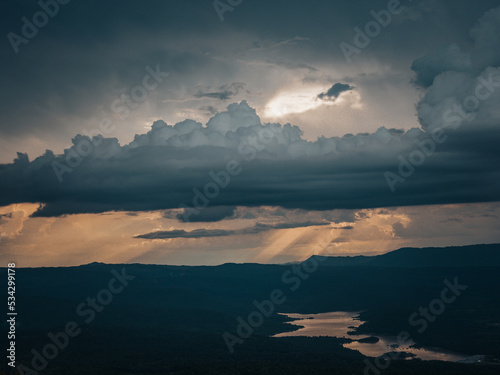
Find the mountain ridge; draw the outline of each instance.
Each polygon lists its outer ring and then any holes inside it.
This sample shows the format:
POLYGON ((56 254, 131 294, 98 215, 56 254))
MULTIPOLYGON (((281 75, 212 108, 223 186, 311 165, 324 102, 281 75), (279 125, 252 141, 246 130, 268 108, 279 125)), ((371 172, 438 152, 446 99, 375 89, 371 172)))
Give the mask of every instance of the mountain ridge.
POLYGON ((371 256, 357 256, 353 257, 345 256, 325 256, 314 255, 307 259, 314 259, 322 264, 327 266, 346 267, 360 266, 371 267, 401 267, 405 268, 409 267, 413 268, 422 267, 496 267, 500 266, 500 244, 496 243, 494 244, 481 244, 461 246, 435 247, 416 248, 410 247, 405 247, 383 254, 371 256))

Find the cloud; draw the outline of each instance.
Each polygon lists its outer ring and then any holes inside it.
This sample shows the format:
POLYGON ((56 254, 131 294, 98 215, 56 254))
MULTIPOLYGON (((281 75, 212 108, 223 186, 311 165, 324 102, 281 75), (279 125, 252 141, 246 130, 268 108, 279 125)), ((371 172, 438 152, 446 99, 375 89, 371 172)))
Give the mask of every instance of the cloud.
POLYGON ((201 229, 198 229, 188 232, 184 230, 159 231, 137 236, 134 238, 153 239, 161 239, 184 238, 196 238, 213 237, 228 236, 234 234, 234 231, 222 230, 213 230, 201 229))
POLYGON ((334 229, 349 230, 355 229, 353 228, 355 227, 348 225, 346 226, 338 227, 334 227, 334 229))
POLYGON ((450 218, 440 221, 445 223, 449 222, 453 222, 462 223, 462 219, 458 218, 450 218))
POLYGON ((458 45, 452 44, 444 49, 418 59, 413 63, 411 68, 416 74, 415 83, 423 87, 428 87, 432 85, 435 77, 444 72, 450 70, 462 72, 472 72, 472 67, 470 54, 462 51, 458 45))
POLYGON ((218 237, 222 237, 236 235, 256 234, 272 230, 281 229, 301 228, 315 226, 323 226, 330 225, 330 222, 321 221, 317 222, 309 221, 304 222, 290 222, 271 224, 256 223, 253 227, 249 227, 235 230, 211 229, 198 229, 190 231, 181 230, 159 231, 136 236, 134 238, 151 239, 161 239, 184 238, 195 238, 218 237))
MULTIPOLYGON (((276 206, 292 209, 316 210, 349 209, 436 204, 498 201, 500 188, 499 154, 500 132, 500 54, 497 47, 500 33, 500 7, 486 13, 471 32, 474 43, 468 51, 459 50, 454 46, 445 48, 443 52, 417 60, 414 64, 418 79, 426 85, 433 81, 416 107, 421 127, 402 132, 382 127, 373 133, 349 134, 342 137, 321 137, 314 141, 305 141, 301 128, 288 124, 264 123, 246 101, 230 104, 225 111, 217 113, 205 123, 187 119, 172 126, 161 120, 155 121, 147 134, 137 134, 131 144, 120 145, 118 139, 78 135, 72 139, 73 145, 60 156, 48 151, 31 162, 26 154, 20 153, 13 163, 0 165, 0 205, 27 202, 43 204, 34 216, 53 216, 87 212, 159 210, 181 208, 190 214, 189 221, 204 220, 212 221, 229 216, 230 211, 218 207, 243 207, 276 206), (418 164, 393 193, 388 187, 384 172, 408 171, 410 158, 418 164), (422 148, 432 137, 432 132, 444 128, 446 139, 429 153, 422 148), (422 160, 415 159, 416 152, 429 154, 422 160)), ((352 86, 337 82, 322 98, 334 98, 352 86)))
POLYGON ((451 45, 442 50, 415 61, 412 67, 417 75, 416 82, 429 87, 424 96, 417 106, 419 120, 425 130, 430 131, 439 128, 461 129, 466 128, 479 134, 488 129, 496 136, 500 122, 500 112, 497 107, 500 100, 500 53, 498 47, 500 43, 500 6, 486 13, 470 32, 475 44, 467 51, 462 51, 457 45, 451 45))
POLYGON ((350 91, 354 89, 354 87, 348 84, 340 83, 335 83, 332 87, 325 92, 321 93, 317 96, 317 98, 325 101, 335 101, 341 93, 348 91, 350 91))
MULTIPOLYGON (((149 133, 137 135, 132 143, 121 146, 115 138, 76 136, 72 141, 74 145, 59 156, 50 151, 32 161, 21 152, 13 163, 0 165, 0 205, 23 202, 42 203, 35 216, 56 216, 75 213, 95 213, 113 210, 136 211, 194 207, 198 212, 188 219, 194 221, 208 203, 211 207, 230 206, 254 207, 263 205, 316 210, 345 209, 498 200, 500 173, 496 167, 500 159, 497 148, 500 137, 494 103, 487 101, 481 124, 490 121, 487 132, 475 123, 448 134, 447 142, 441 145, 394 194, 388 187, 383 173, 389 170, 397 172, 401 157, 406 159, 429 134, 417 128, 401 133, 382 128, 372 133, 327 138, 322 137, 313 142, 304 140, 300 128, 288 124, 262 123, 253 109, 245 101, 228 105, 227 111, 217 113, 204 125, 192 120, 186 120, 171 126, 160 120, 154 122, 149 133)), ((419 105, 424 128, 432 128, 432 107, 425 117, 422 105, 430 106, 426 96, 419 105)), ((215 220, 215 211, 206 214, 207 218, 215 220)))
POLYGON ((413 62, 412 69, 416 74, 414 82, 418 85, 425 87, 430 87, 438 75, 448 72, 462 73, 465 75, 475 76, 488 67, 496 67, 500 65, 500 50, 498 47, 500 44, 500 7, 487 11, 479 20, 476 26, 469 31, 474 43, 471 49, 464 51, 456 44, 451 44, 442 49, 438 49, 432 53, 418 59, 413 62))
POLYGON ((218 91, 210 92, 206 92, 199 90, 193 97, 200 98, 205 98, 218 99, 224 101, 230 99, 234 96, 238 94, 240 90, 244 89, 245 84, 237 82, 227 85, 219 86, 218 91))
POLYGON ((30 204, 32 205, 11 205, 4 207, 0 207, 0 243, 7 238, 12 238, 18 236, 24 228, 26 222, 29 218, 32 213, 36 211, 37 205, 30 204))
MULTIPOLYGON (((232 216, 235 212, 236 208, 235 206, 217 206, 215 207, 206 207, 205 209, 201 210, 199 214, 190 216, 189 222, 214 222, 219 221, 232 216)), ((177 214, 177 219, 184 222, 186 218, 186 214, 177 214)))
POLYGON ((212 116, 216 114, 218 112, 216 108, 213 106, 203 106, 199 108, 202 111, 212 116))

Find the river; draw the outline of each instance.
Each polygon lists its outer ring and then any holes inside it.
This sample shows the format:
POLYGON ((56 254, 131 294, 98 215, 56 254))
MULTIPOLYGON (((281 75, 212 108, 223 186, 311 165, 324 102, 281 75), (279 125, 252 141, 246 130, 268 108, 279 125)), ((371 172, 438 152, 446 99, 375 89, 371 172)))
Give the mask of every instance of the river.
MULTIPOLYGON (((344 337, 353 340, 357 340, 370 337, 370 335, 354 335, 349 333, 362 324, 358 317, 360 312, 328 312, 330 313, 308 314, 280 314, 295 319, 290 324, 301 326, 303 327, 295 331, 282 333, 273 336, 273 337, 316 336, 344 337)), ((375 343, 362 342, 354 341, 349 343, 343 344, 344 347, 358 351, 364 355, 372 357, 377 357, 389 352, 402 352, 409 353, 422 360, 437 360, 454 362, 468 358, 467 356, 438 349, 432 348, 401 347, 397 345, 397 338, 389 336, 375 335, 380 340, 375 343)))

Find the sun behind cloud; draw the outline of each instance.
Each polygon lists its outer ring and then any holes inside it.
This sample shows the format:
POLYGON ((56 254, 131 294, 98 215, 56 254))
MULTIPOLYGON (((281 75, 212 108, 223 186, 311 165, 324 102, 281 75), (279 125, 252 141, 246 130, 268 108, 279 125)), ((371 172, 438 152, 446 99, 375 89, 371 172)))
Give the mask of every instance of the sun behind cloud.
POLYGON ((320 86, 315 86, 292 88, 281 91, 268 102, 265 108, 264 116, 268 118, 279 118, 291 114, 297 114, 316 109, 321 106, 326 106, 343 105, 347 104, 354 108, 361 108, 359 93, 350 89, 339 90, 335 95, 328 95, 331 89, 340 84, 335 84, 332 88, 320 86))

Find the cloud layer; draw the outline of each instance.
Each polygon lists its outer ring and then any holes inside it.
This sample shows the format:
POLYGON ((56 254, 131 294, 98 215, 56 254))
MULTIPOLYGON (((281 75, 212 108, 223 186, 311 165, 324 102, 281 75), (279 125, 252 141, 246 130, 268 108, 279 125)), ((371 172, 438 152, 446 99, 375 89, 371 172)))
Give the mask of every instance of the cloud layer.
POLYGON ((295 222, 272 224, 257 223, 252 227, 233 230, 213 229, 198 229, 191 231, 180 230, 158 231, 136 236, 135 238, 150 239, 161 239, 184 238, 195 238, 216 237, 220 237, 236 235, 256 234, 276 229, 282 229, 303 228, 315 226, 321 226, 330 225, 330 222, 322 221, 316 222, 309 221, 305 222, 295 222))
POLYGON ((64 214, 118 210, 152 210, 184 207, 249 206, 272 205, 284 207, 323 210, 339 208, 354 208, 497 200, 499 182, 497 145, 500 137, 497 128, 489 129, 487 133, 474 122, 469 122, 458 131, 450 132, 446 141, 393 193, 388 187, 384 172, 398 170, 399 157, 408 158, 408 154, 418 148, 417 143, 430 137, 427 133, 418 129, 402 132, 381 128, 376 133, 319 139, 312 143, 302 139, 300 129, 291 125, 261 124, 254 110, 244 102, 228 106, 228 111, 216 115, 205 125, 189 120, 170 126, 161 121, 155 122, 148 134, 138 135, 130 145, 119 146, 117 139, 96 137, 92 139, 79 135, 73 139, 73 147, 65 151, 65 155, 55 155, 50 151, 30 162, 23 153, 12 163, 0 167, 0 205, 22 202, 39 202, 44 205, 35 214, 41 216, 55 216, 64 214))
MULTIPOLYGON (((0 165, 0 205, 27 202, 42 204, 35 216, 54 216, 76 213, 94 213, 112 210, 132 211, 185 208, 184 221, 215 221, 232 214, 216 207, 249 206, 272 206, 318 210, 490 201, 499 200, 500 182, 498 145, 500 141, 500 55, 499 51, 500 7, 485 14, 471 31, 475 44, 465 52, 454 45, 415 61, 416 82, 428 88, 417 106, 418 117, 422 127, 403 131, 381 127, 375 132, 305 141, 300 128, 289 124, 263 123, 254 109, 244 102, 230 104, 225 111, 217 113, 205 124, 189 119, 171 126, 158 119, 146 134, 138 134, 130 144, 120 145, 118 139, 77 135, 72 141, 74 145, 59 156, 50 151, 32 161, 21 152, 13 163, 0 165), (203 218, 203 208, 213 209, 203 218)), ((198 93, 225 99, 244 87, 235 85, 198 93)), ((334 86, 323 95, 333 98, 352 87, 334 86)))

